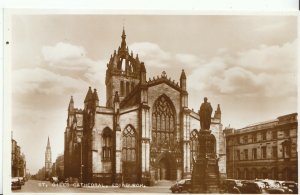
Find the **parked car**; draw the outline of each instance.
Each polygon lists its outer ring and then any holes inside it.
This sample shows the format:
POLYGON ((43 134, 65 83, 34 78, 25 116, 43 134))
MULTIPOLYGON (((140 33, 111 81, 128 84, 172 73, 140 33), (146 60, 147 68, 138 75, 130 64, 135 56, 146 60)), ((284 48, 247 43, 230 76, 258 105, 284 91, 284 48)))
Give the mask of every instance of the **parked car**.
POLYGON ((245 181, 244 183, 243 181, 243 186, 241 188, 241 193, 248 194, 256 194, 267 193, 265 189, 264 188, 264 184, 262 182, 256 181, 245 181))
POLYGON ((179 193, 184 191, 191 192, 192 186, 191 179, 182 179, 171 186, 170 189, 173 192, 171 193, 179 192, 179 193))
POLYGON ((19 180, 22 186, 23 185, 25 184, 25 180, 24 177, 18 177, 19 180))
POLYGON ((298 184, 296 182, 292 181, 284 181, 281 185, 283 186, 281 187, 286 187, 292 191, 291 193, 296 194, 298 194, 298 184))
POLYGON ((58 184, 59 182, 58 178, 56 177, 51 177, 50 180, 51 183, 58 184))
POLYGON ((259 181, 265 184, 265 188, 276 188, 281 187, 277 185, 279 184, 274 180, 265 179, 263 180, 257 180, 255 181, 259 181))
POLYGON ((292 190, 291 190, 284 186, 281 185, 283 184, 279 182, 279 181, 267 179, 263 179, 265 180, 255 180, 263 183, 264 183, 265 187, 264 187, 267 193, 274 194, 288 194, 292 193, 292 190))
POLYGON ((11 189, 14 190, 21 189, 21 185, 22 186, 20 181, 18 177, 14 177, 13 179, 12 177, 11 184, 11 189))
POLYGON ((292 190, 291 190, 286 187, 280 187, 276 188, 267 188, 266 191, 267 193, 272 194, 291 194, 292 192, 292 190))
POLYGON ((240 190, 241 190, 241 188, 243 185, 241 181, 242 180, 229 179, 225 179, 223 183, 225 192, 232 193, 233 188, 236 187, 240 190))

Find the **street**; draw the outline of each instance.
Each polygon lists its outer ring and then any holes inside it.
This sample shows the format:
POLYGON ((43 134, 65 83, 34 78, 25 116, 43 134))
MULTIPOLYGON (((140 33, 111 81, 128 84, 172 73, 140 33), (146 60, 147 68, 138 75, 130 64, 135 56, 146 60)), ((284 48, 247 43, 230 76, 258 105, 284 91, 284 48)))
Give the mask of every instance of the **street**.
POLYGON ((48 181, 29 180, 23 185, 21 190, 15 190, 12 192, 29 193, 34 193, 38 192, 53 193, 57 192, 60 193, 68 193, 72 192, 79 193, 171 193, 170 189, 169 191, 170 186, 155 186, 147 187, 149 186, 139 187, 134 187, 130 186, 121 188, 116 186, 85 186, 82 188, 72 186, 74 185, 60 184, 53 184, 53 185, 48 181))

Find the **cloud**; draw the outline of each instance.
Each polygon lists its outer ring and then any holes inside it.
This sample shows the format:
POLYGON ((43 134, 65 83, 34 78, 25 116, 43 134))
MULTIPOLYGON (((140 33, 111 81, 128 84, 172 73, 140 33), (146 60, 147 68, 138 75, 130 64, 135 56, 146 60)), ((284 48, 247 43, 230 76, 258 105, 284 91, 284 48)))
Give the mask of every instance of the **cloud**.
POLYGON ((237 64, 248 69, 255 71, 279 72, 289 72, 296 69, 297 45, 295 41, 291 43, 286 43, 281 46, 279 45, 274 45, 270 46, 262 45, 259 48, 250 50, 243 52, 238 53, 238 57, 237 64))
POLYGON ((63 60, 68 59, 80 58, 81 56, 85 56, 86 53, 84 48, 79 46, 75 46, 71 44, 62 42, 58 42, 55 46, 44 46, 42 49, 42 54, 45 60, 48 61, 54 62, 63 60))
POLYGON ((30 94, 39 93, 49 95, 54 95, 70 93, 74 93, 79 89, 86 88, 89 84, 81 79, 74 79, 74 78, 57 74, 42 68, 33 68, 31 69, 21 69, 13 71, 12 78, 13 82, 12 84, 14 93, 21 93, 19 94, 32 93, 30 94))
POLYGON ((84 80, 92 85, 95 85, 95 87, 100 87, 100 88, 104 87, 104 82, 106 67, 107 59, 99 60, 96 61, 89 58, 85 49, 81 46, 73 45, 69 43, 60 42, 53 46, 44 46, 42 49, 42 53, 46 64, 51 68, 52 68, 54 72, 58 72, 61 74, 69 75, 71 77, 75 77, 84 80))
POLYGON ((155 67, 159 67, 161 68, 168 67, 169 62, 171 59, 171 55, 170 53, 165 51, 158 45, 154 43, 146 42, 138 42, 131 44, 129 47, 133 52, 138 54, 140 59, 141 60, 145 62, 146 66, 155 67))
POLYGON ((86 56, 86 51, 83 47, 75 45, 73 45, 69 43, 60 42, 53 46, 44 46, 42 49, 42 54, 45 61, 45 63, 51 67, 58 69, 67 70, 71 70, 72 72, 77 71, 85 72, 86 71, 92 66, 96 66, 96 62, 90 59, 86 56))
POLYGON ((181 53, 179 53, 175 55, 175 58, 181 65, 190 67, 192 68, 204 63, 204 60, 199 58, 200 57, 194 56, 196 55, 181 53))
POLYGON ((297 51, 295 42, 291 43, 287 43, 280 46, 276 45, 266 46, 261 46, 258 48, 245 51, 230 56, 226 55, 213 58, 202 64, 197 67, 188 78, 189 87, 202 93, 212 92, 215 95, 228 95, 238 97, 258 97, 273 98, 295 96, 297 95, 297 89, 296 66, 297 58, 296 51, 297 51))

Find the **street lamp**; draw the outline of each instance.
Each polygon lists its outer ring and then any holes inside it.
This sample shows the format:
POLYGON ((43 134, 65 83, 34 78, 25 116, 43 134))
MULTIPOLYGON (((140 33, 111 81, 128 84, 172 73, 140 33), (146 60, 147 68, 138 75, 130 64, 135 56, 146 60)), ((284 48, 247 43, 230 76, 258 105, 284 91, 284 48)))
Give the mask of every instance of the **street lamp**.
POLYGON ((82 180, 83 170, 82 170, 84 165, 82 163, 82 138, 80 137, 77 138, 78 143, 80 143, 80 187, 82 187, 82 180))

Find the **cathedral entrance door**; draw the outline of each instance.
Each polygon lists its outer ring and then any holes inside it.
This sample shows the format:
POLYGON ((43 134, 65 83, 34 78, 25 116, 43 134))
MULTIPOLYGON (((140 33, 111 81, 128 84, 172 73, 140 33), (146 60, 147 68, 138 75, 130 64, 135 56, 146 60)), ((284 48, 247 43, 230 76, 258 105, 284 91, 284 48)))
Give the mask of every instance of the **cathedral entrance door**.
POLYGON ((163 180, 170 180, 170 166, 166 158, 164 158, 160 160, 159 165, 159 172, 160 178, 158 179, 163 180))

